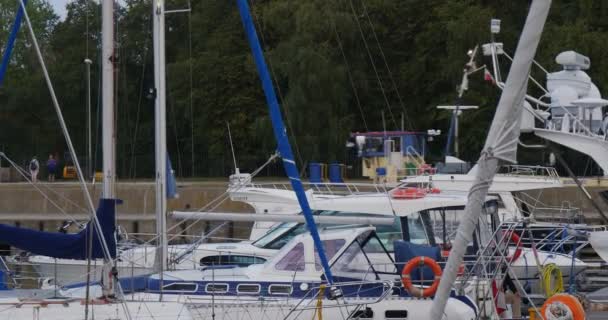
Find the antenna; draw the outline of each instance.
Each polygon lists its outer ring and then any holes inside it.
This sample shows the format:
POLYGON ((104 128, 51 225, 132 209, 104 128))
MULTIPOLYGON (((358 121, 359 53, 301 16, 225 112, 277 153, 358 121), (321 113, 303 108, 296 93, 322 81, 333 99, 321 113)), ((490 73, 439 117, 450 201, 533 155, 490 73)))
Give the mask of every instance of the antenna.
POLYGON ((232 154, 235 170, 235 174, 239 175, 239 169, 237 165, 233 143, 231 135, 230 127, 229 122, 226 122, 228 131, 229 140, 232 154))

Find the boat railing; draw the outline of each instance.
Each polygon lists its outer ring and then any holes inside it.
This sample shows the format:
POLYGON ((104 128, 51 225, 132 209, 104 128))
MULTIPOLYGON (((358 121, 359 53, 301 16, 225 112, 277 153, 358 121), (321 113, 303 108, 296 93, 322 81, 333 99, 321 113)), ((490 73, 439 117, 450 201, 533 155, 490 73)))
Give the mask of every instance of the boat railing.
POLYGON ((528 214, 536 221, 560 222, 563 223, 582 223, 584 218, 581 209, 573 206, 569 201, 563 201, 561 206, 551 206, 541 202, 537 199, 526 193, 519 193, 514 199, 519 203, 524 214, 528 214))
POLYGON ((593 132, 591 128, 584 123, 579 117, 580 116, 572 114, 566 107, 559 105, 561 106, 551 107, 561 109, 562 115, 553 115, 550 120, 546 120, 542 129, 553 131, 564 132, 568 132, 595 138, 604 138, 604 136, 593 132), (564 120, 568 120, 567 124, 564 120), (568 118, 565 118, 567 114, 568 118))
MULTIPOLYGON (((315 194, 332 195, 340 196, 349 195, 357 195, 369 193, 387 193, 394 185, 367 183, 362 182, 354 183, 349 182, 347 183, 321 182, 303 182, 304 187, 311 191, 312 189, 315 194)), ((291 191, 291 185, 287 182, 273 182, 255 183, 251 183, 244 186, 246 187, 255 188, 268 188, 278 190, 286 190, 291 191)))
POLYGON ((541 166, 519 165, 504 165, 499 168, 498 173, 503 175, 512 176, 522 176, 542 178, 547 179, 554 180, 558 182, 560 181, 560 177, 555 168, 551 167, 541 166))
POLYGON ((589 244, 588 237, 589 232, 606 231, 606 226, 597 226, 581 225, 563 224, 539 225, 532 223, 528 223, 524 228, 521 222, 505 222, 501 224, 501 230, 507 230, 515 232, 520 236, 522 246, 529 247, 534 246, 537 250, 541 250, 546 252, 570 254, 574 251, 577 252, 589 244))

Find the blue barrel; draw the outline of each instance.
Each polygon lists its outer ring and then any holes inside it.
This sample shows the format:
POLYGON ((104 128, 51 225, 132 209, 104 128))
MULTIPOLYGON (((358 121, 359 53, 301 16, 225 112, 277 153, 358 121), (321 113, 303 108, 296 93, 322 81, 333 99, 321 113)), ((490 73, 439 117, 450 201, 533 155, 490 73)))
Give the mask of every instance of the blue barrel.
POLYGON ((376 175, 380 177, 382 177, 386 176, 387 172, 385 167, 377 167, 376 170, 376 175))
POLYGON ((342 170, 342 165, 338 163, 331 163, 329 166, 329 181, 332 183, 343 183, 342 170))
POLYGON ((312 183, 322 183, 322 166, 320 163, 312 162, 309 165, 309 181, 312 183))

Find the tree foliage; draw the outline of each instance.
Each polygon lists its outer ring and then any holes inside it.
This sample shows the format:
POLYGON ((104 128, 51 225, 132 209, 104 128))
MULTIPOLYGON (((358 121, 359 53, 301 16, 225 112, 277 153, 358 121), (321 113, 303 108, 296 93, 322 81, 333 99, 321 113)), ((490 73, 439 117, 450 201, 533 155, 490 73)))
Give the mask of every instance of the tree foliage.
MULTIPOLYGON (((503 27, 499 37, 508 52, 513 51, 529 5, 529 1, 383 0, 265 0, 252 2, 253 15, 275 83, 290 136, 300 165, 310 161, 347 161, 348 154, 344 144, 350 132, 400 129, 402 117, 406 130, 448 129, 450 114, 436 110, 435 105, 454 103, 467 51, 476 45, 489 42, 489 19, 501 18, 503 27)), ((249 172, 265 161, 275 148, 265 101, 234 1, 205 1, 192 1, 191 13, 170 14, 167 18, 168 145, 175 169, 182 176, 224 176, 232 169, 232 159, 227 131, 229 123, 238 163, 249 172)), ((77 150, 82 157, 86 149, 86 121, 85 58, 92 59, 93 119, 96 154, 100 158, 99 138, 100 78, 100 9, 98 3, 88 0, 75 0, 68 5, 66 18, 60 20, 46 0, 29 0, 28 10, 77 150)), ((120 177, 149 177, 153 176, 154 120, 152 103, 146 94, 153 85, 151 18, 152 8, 149 0, 125 0, 116 14, 116 86, 117 162, 120 177)), ((66 151, 49 95, 27 31, 24 24, 0 95, 0 147, 15 159, 66 151)), ((601 89, 608 78, 608 38, 606 16, 608 5, 598 0, 565 1, 555 0, 537 57, 538 61, 550 70, 557 69, 553 59, 559 52, 572 49, 589 56, 593 64, 590 74, 601 89)), ((463 103, 479 105, 481 109, 468 112, 461 122, 461 146, 465 160, 475 160, 493 115, 499 91, 483 82, 481 74, 473 77, 463 103)), ((16 8, 16 1, 2 0, 0 4, 0 41, 3 51, 16 8)), ((444 137, 431 144, 432 156, 439 159, 444 148, 444 137)), ((181 9, 187 6, 187 0, 169 0, 168 9, 181 9)), ((545 75, 536 70, 533 75, 542 80, 545 75)), ((480 55, 478 64, 491 63, 480 55)), ((509 66, 504 64, 501 71, 506 74, 509 66)))

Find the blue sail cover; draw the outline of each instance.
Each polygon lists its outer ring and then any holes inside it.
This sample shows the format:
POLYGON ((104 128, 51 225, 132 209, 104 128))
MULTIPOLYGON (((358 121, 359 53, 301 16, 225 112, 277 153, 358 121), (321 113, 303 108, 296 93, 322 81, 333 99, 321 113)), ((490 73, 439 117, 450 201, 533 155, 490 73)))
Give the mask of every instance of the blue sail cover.
MULTIPOLYGON (((0 224, 0 242, 7 244, 34 254, 63 259, 73 259, 84 260, 88 258, 88 237, 92 235, 93 239, 91 258, 95 259, 104 258, 103 247, 97 231, 90 221, 83 230, 75 234, 67 234, 56 232, 46 232, 10 226, 4 224, 0 224)), ((115 211, 116 199, 100 199, 100 203, 96 214, 112 258, 116 258, 116 245, 114 237, 115 227, 115 211)))

